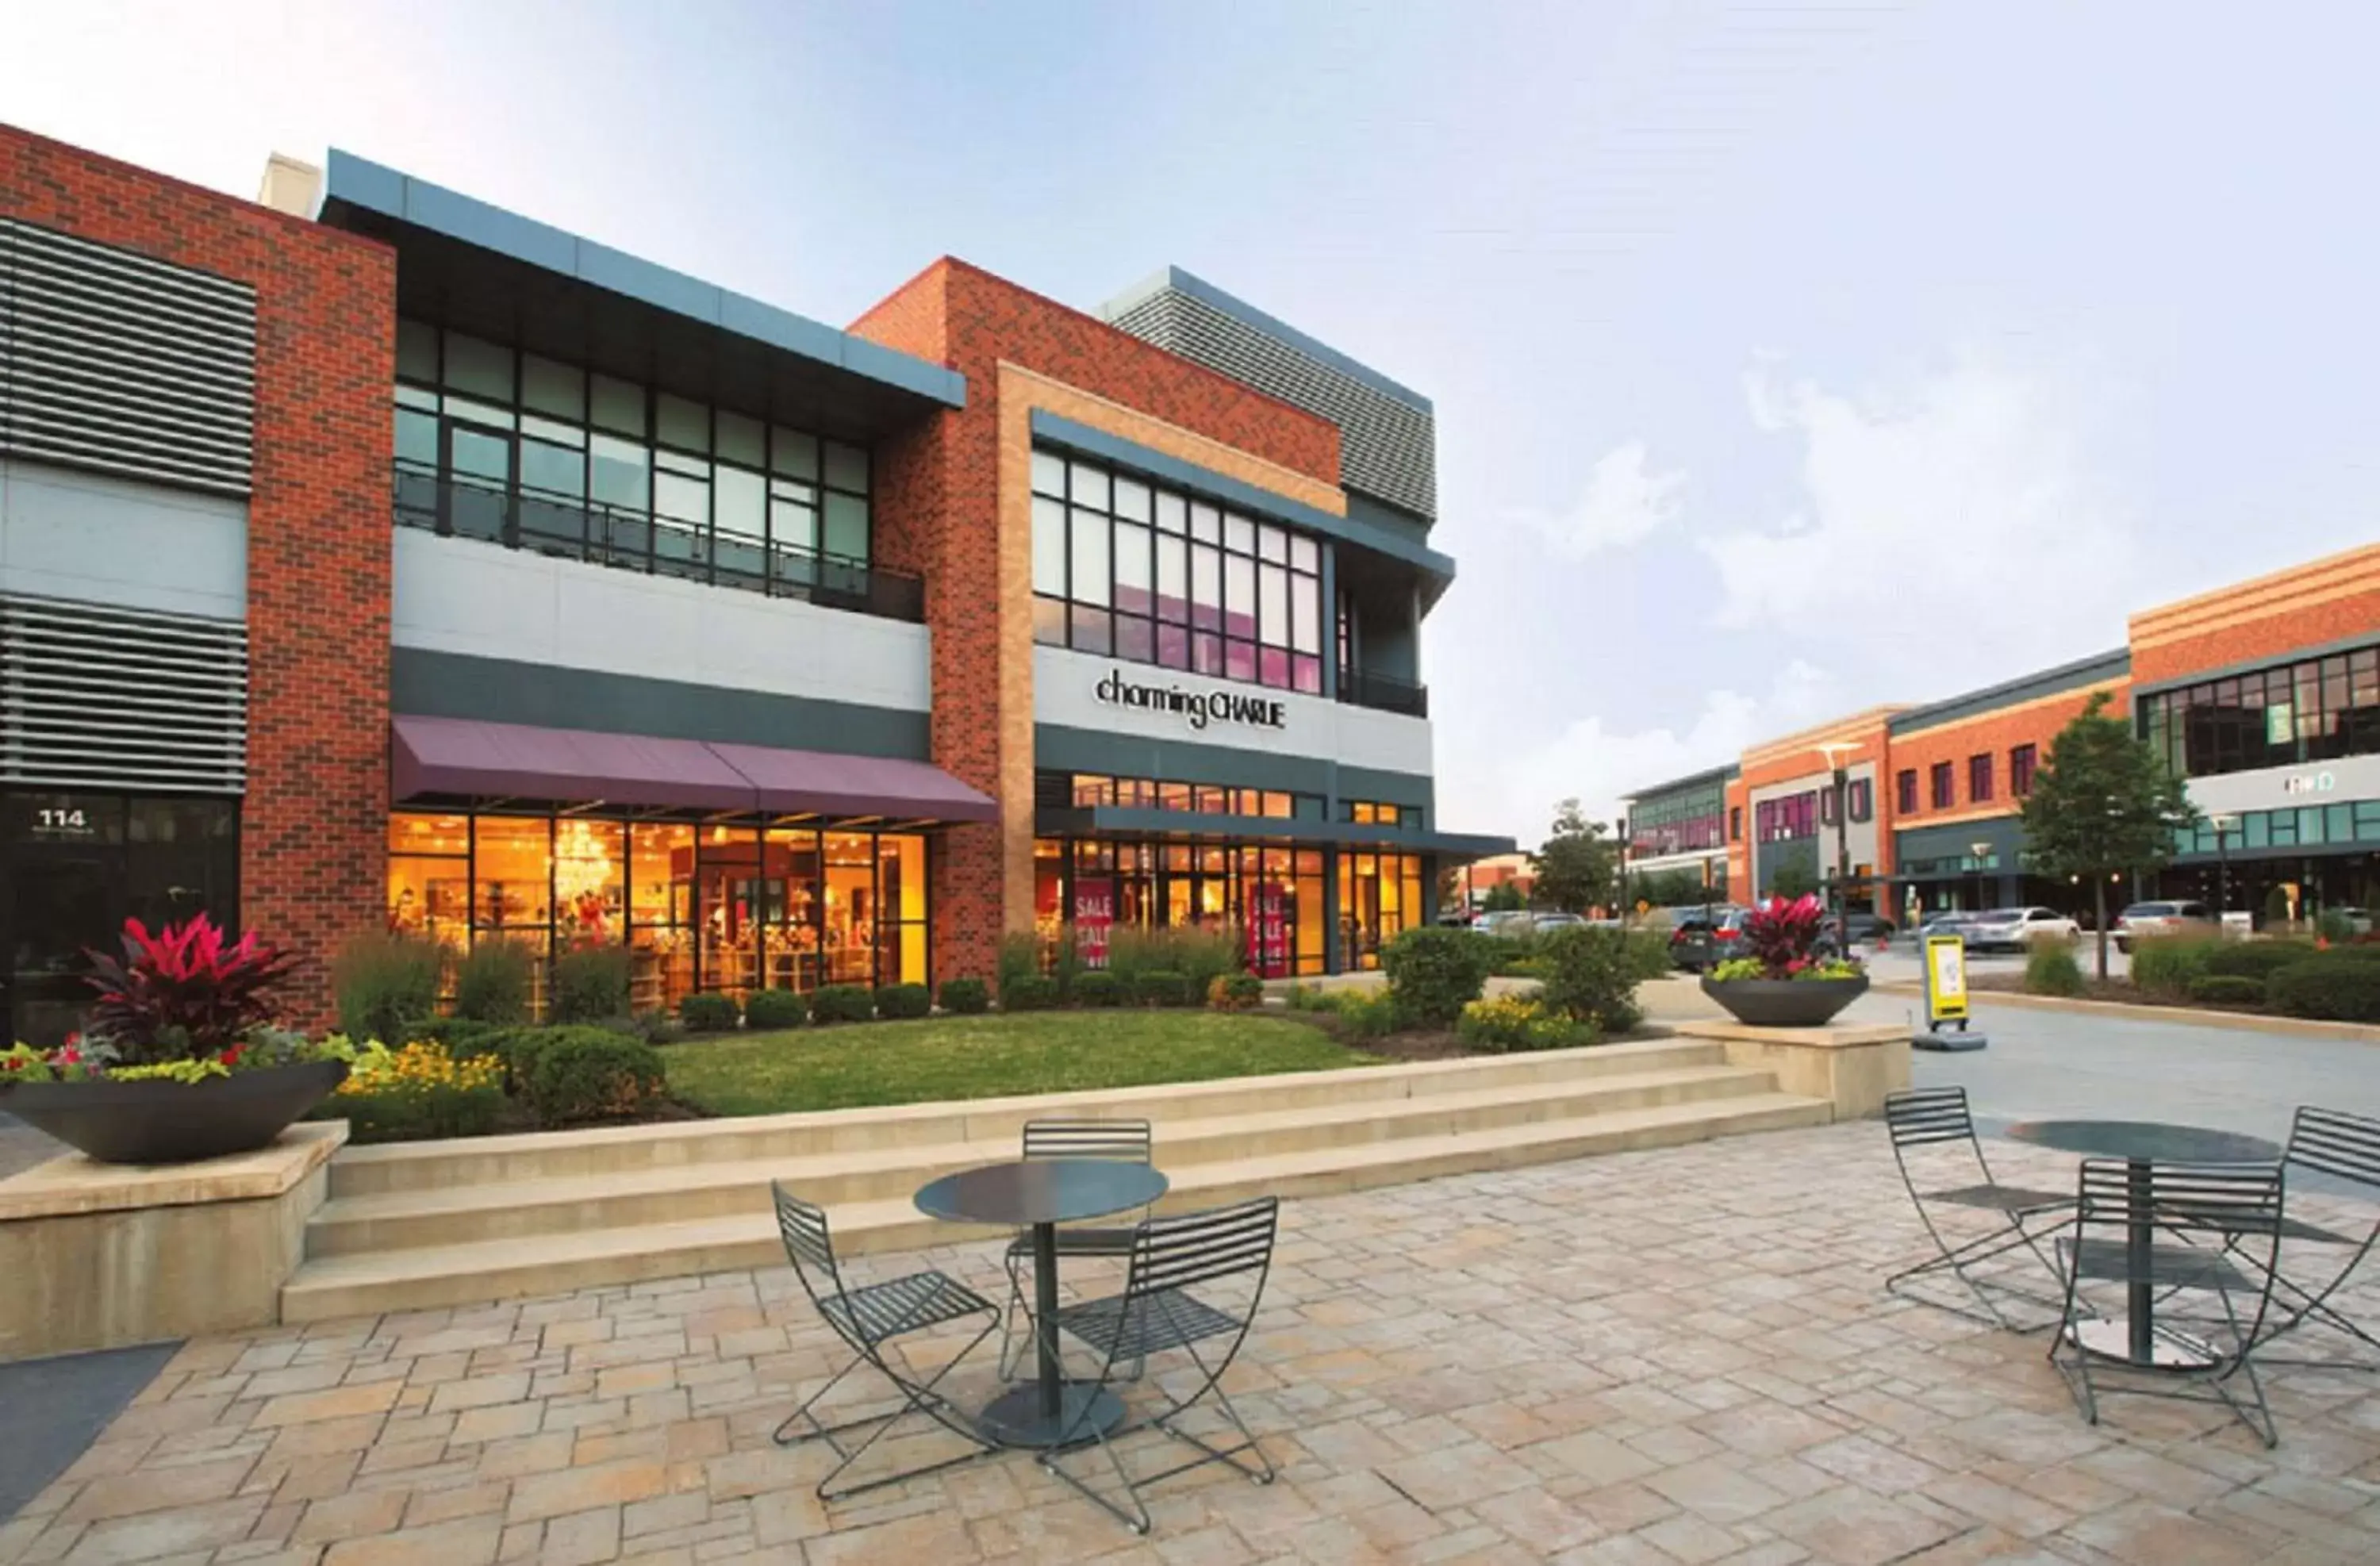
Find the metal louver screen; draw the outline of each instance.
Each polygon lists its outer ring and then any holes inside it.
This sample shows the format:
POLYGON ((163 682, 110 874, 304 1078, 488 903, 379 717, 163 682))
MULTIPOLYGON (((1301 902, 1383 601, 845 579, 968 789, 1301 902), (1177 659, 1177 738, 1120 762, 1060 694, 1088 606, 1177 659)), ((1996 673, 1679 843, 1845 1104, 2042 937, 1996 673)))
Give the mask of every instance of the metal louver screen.
POLYGON ((248 660, 246 627, 236 622, 19 596, 0 596, 0 785, 233 793, 245 791, 248 660))
POLYGON ((249 285, 15 220, 0 219, 0 454, 243 497, 250 491, 257 301, 249 285))
POLYGON ((1436 514, 1434 417, 1429 411, 1396 398, 1184 291, 1165 287, 1113 317, 1113 326, 1333 422, 1342 431, 1342 478, 1345 485, 1434 520, 1436 514))

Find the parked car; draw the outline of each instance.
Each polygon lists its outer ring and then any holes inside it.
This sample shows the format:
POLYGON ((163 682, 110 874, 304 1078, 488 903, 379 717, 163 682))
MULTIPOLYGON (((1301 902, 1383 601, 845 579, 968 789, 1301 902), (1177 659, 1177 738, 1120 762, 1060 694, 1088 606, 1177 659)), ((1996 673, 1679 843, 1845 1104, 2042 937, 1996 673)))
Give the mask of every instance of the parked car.
POLYGON ((1849 938, 1853 946, 1870 946, 1881 941, 1888 941, 1898 929, 1892 921, 1871 912, 1853 910, 1840 919, 1830 917, 1822 922, 1822 937, 1831 939, 1840 933, 1840 927, 1847 925, 1849 938))
POLYGON ((1670 952, 1673 966, 1687 972, 1702 972, 1733 954, 1742 934, 1746 910, 1731 908, 1714 911, 1707 919, 1698 909, 1683 915, 1673 927, 1670 938, 1670 952))
POLYGON ((2139 936, 2166 935, 2192 932, 2212 935, 2219 932, 2220 921, 2205 904, 2192 901, 2151 901, 2131 904, 2115 918, 2110 932, 2119 951, 2130 953, 2131 939, 2139 936))
POLYGON ((1939 935, 1953 935, 1965 936, 1978 916, 1973 910, 1937 910, 1925 916, 1920 923, 1915 933, 1920 939, 1939 935))
POLYGON ((1501 909, 1481 914, 1473 927, 1488 935, 1513 937, 1524 936, 1531 928, 1531 915, 1525 910, 1501 909))
POLYGON ((2022 951, 2032 941, 2050 939, 2071 942, 2079 938, 2080 929, 2074 919, 2049 908, 2035 905, 1998 909, 1978 914, 1962 932, 1969 945, 1977 949, 2000 948, 2022 951))
POLYGON ((1532 917, 1532 928, 1536 934, 1543 935, 1563 929, 1583 927, 1588 922, 1578 914, 1558 911, 1536 913, 1532 917))
POLYGON ((2333 906, 2324 910, 2318 917, 2336 916, 2346 919, 2350 936, 2362 936, 2372 934, 2374 929, 2374 916, 2371 910, 2354 906, 2333 906))

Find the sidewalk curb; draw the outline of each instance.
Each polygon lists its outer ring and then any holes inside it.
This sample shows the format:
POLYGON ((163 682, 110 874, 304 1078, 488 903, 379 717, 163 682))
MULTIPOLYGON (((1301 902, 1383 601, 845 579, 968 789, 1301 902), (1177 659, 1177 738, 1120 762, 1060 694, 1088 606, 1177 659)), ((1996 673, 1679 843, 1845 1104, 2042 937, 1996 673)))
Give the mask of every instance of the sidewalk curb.
MULTIPOLYGON (((2019 991, 1978 989, 1970 992, 1973 1001, 2115 1016, 2130 1020, 2155 1020, 2182 1026, 2253 1030, 2292 1037, 2331 1038, 2380 1045, 2380 1026, 2265 1015, 2258 1014, 2034 995, 2019 991)), ((1895 981, 1875 984, 1876 991, 1923 997, 1922 981, 1895 981)))

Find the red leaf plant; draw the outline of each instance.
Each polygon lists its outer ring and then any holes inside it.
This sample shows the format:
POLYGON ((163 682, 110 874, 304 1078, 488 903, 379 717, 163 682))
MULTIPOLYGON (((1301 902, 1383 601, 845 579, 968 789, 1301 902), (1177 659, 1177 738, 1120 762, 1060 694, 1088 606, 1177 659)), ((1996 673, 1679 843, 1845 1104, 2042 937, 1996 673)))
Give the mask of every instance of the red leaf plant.
POLYGON ((1818 960, 1815 950, 1823 919, 1823 906, 1815 895, 1806 894, 1791 902, 1777 895, 1756 904, 1744 919, 1742 932, 1744 954, 1760 962, 1765 978, 1791 978, 1818 960))
POLYGON ((97 992, 89 1025, 92 1038, 112 1047, 124 1064, 159 1063, 179 1059, 214 1057, 235 1049, 250 1030, 271 1022, 275 1014, 273 993, 296 966, 296 957, 263 943, 251 931, 234 942, 203 913, 152 934, 138 918, 127 919, 122 935, 123 958, 89 951, 93 968, 86 980, 97 992))

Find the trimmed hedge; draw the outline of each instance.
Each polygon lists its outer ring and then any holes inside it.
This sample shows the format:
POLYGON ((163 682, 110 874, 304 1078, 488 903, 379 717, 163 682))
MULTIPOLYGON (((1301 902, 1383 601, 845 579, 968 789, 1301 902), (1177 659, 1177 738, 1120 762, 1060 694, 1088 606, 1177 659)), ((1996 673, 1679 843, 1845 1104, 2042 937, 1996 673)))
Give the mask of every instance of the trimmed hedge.
MULTIPOLYGON (((1634 998, 1642 965, 1622 930, 1574 926, 1556 931, 1543 940, 1538 952, 1546 970, 1538 998, 1543 1012, 1554 1017, 1587 1025, 1606 1035, 1627 1032, 1643 1018, 1634 998)), ((1538 1029, 1540 1037, 1556 1037, 1559 1029, 1538 1029)))
POLYGON ((812 995, 810 1007, 812 1018, 820 1025, 843 1022, 864 1022, 873 1020, 875 1014, 875 992, 867 987, 854 984, 839 984, 821 987, 812 995))
POLYGON ((2380 962, 2322 954, 2278 970, 2266 982, 2266 1002, 2273 1010, 2293 1016, 2355 1022, 2380 1022, 2380 962))
POLYGON ((2206 973, 2219 944, 2212 935, 2177 934, 2142 937, 2131 942, 2129 973, 2132 983, 2139 988, 2177 996, 2186 996, 2191 980, 2206 973))
POLYGON ((697 1034, 733 1031, 741 1018, 735 1001, 730 996, 719 993, 694 993, 683 997, 679 1009, 680 1019, 688 1032, 697 1034))
POLYGON ((769 989, 753 992, 747 999, 745 1009, 746 1026, 755 1030, 776 1030, 801 1026, 809 1020, 810 1009, 808 999, 799 991, 783 989, 769 989))
POLYGON ((1132 987, 1133 999, 1140 1004, 1165 1007, 1177 1007, 1190 1004, 1193 992, 1190 977, 1178 971, 1155 969, 1139 974, 1132 987))
POLYGON ((1054 1008, 1060 1002, 1060 987, 1055 979, 1038 974, 1015 974, 1002 980, 1000 991, 1000 1006, 1003 1013, 1038 1011, 1054 1008))
POLYGON ((2208 973, 2191 980, 2188 993, 2192 1001, 2219 1005, 2262 1006, 2266 999, 2267 982, 2265 978, 2243 974, 2208 973))
POLYGON ((874 1003, 877 1015, 887 1020, 921 1018, 929 1015, 932 1008, 931 993, 924 984, 901 984, 879 988, 874 993, 874 1003))
POLYGON ((662 1091, 666 1072, 659 1051, 638 1038, 600 1027, 565 1026, 547 1030, 528 1074, 528 1099, 540 1124, 552 1125, 634 1115, 662 1091))
POLYGON ((2208 953, 2204 967, 2207 976, 2251 977, 2262 983, 2282 968, 2302 962, 2314 955, 2313 948, 2307 942, 2279 940, 2226 941, 2208 953))
POLYGON ((2062 941, 2042 940, 2029 942, 2022 987, 2030 994, 2075 997, 2083 992, 2084 981, 2072 947, 2062 941))
POLYGON ((1468 1003, 1480 998, 1497 955, 1484 938, 1467 930, 1439 927, 1421 927, 1403 931, 1381 948, 1381 961, 1401 1014, 1422 1026, 1451 1027, 1468 1003))
POLYGON ((1103 970, 1087 970, 1075 976, 1073 986, 1073 998, 1075 1003, 1086 1008, 1111 1008, 1121 1004, 1123 998, 1123 983, 1116 974, 1103 970))
POLYGON ((941 989, 940 1002, 944 1011, 956 1014, 979 1014, 988 1011, 990 998, 989 988, 981 978, 962 977, 944 981, 941 989))

